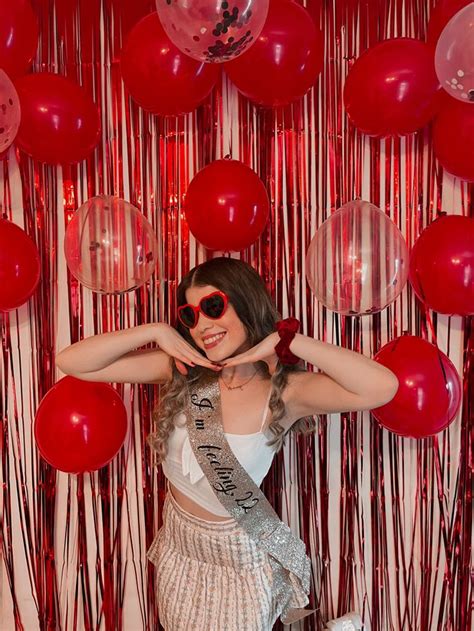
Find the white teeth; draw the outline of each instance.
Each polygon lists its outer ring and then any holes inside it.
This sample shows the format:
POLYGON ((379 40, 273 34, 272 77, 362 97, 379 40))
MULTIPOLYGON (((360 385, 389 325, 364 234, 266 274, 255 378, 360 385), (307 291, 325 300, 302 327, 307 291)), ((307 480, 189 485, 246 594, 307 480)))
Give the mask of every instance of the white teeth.
POLYGON ((222 338, 225 334, 226 333, 221 333, 214 336, 207 338, 206 339, 204 343, 206 344, 204 345, 209 345, 213 343, 222 338))

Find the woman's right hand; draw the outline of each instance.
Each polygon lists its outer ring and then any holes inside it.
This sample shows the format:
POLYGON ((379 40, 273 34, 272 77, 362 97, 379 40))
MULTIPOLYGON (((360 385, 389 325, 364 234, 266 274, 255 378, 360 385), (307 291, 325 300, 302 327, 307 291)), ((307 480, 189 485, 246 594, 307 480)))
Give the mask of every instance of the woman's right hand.
POLYGON ((180 335, 178 331, 166 323, 157 323, 156 335, 155 338, 160 349, 174 359, 177 369, 182 375, 188 375, 188 370, 185 365, 193 366, 199 365, 218 372, 223 369, 221 366, 212 362, 206 357, 200 353, 180 335))

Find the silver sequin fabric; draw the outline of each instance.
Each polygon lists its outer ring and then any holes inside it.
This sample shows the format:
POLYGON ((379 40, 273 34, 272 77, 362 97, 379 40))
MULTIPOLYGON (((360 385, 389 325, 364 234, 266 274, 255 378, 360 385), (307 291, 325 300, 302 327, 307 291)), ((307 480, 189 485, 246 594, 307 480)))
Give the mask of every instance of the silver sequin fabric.
MULTIPOLYGON (((169 492, 163 510, 163 524, 146 555, 156 566, 156 589, 160 621, 166 631, 270 631, 282 610, 282 604, 275 590, 275 578, 274 567, 268 554, 259 547, 233 519, 220 522, 210 522, 189 514, 178 505, 169 492)), ((302 607, 308 603, 307 595, 300 589, 298 603, 302 607)))

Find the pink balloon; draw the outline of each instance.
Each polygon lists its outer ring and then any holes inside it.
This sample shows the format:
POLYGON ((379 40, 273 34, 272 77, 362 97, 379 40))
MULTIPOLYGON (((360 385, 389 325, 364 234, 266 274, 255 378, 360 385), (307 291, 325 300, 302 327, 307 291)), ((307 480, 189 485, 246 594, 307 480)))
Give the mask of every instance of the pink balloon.
POLYGON ((155 270, 157 263, 158 246, 153 227, 139 210, 125 200, 112 196, 99 196, 91 198, 78 209, 67 227, 64 245, 67 264, 70 271, 83 285, 99 293, 120 293, 133 290, 145 283, 155 270))
POLYGON ((230 3, 226 1, 190 0, 156 0, 157 11, 162 25, 171 41, 183 52, 196 59, 207 62, 224 62, 237 57, 253 44, 263 28, 268 12, 269 0, 234 0, 230 3))
POLYGON ((330 309, 344 315, 361 315, 379 312, 396 299, 401 292, 406 282, 408 273, 408 250, 403 236, 395 224, 377 207, 365 201, 357 200, 346 204, 328 218, 317 231, 310 244, 306 258, 306 274, 308 282, 317 299, 330 309))
POLYGON ((14 85, 4 70, 0 70, 0 153, 6 151, 13 142, 19 129, 21 114, 19 97, 14 85))
POLYGON ((435 67, 438 78, 443 88, 453 97, 465 102, 474 103, 474 3, 471 3, 454 15, 445 27, 440 36, 436 47, 435 58, 435 67))

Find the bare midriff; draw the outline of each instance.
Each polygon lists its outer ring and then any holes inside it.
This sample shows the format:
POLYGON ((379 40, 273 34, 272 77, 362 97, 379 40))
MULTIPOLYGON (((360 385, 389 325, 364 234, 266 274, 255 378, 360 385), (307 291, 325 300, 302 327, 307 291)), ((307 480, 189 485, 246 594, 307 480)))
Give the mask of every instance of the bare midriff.
POLYGON ((177 488, 169 482, 169 490, 180 507, 187 512, 199 518, 209 521, 215 521, 217 522, 230 520, 230 516, 224 517, 216 515, 206 510, 177 489, 177 488))

